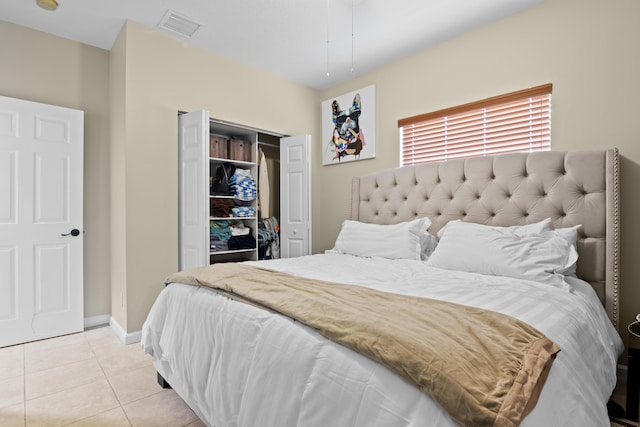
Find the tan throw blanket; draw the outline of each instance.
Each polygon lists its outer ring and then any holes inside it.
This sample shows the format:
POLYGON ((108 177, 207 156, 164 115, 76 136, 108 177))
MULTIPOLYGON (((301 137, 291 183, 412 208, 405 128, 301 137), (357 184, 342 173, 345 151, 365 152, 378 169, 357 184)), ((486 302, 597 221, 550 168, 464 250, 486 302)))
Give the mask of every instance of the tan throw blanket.
POLYGON ((212 287, 240 300, 281 313, 313 328, 326 337, 376 360, 412 383, 442 406, 455 419, 467 426, 516 426, 535 405, 554 358, 559 348, 539 331, 516 319, 502 314, 457 304, 378 291, 359 286, 335 284, 235 263, 225 263, 176 273, 167 278, 166 283, 174 282, 212 287))

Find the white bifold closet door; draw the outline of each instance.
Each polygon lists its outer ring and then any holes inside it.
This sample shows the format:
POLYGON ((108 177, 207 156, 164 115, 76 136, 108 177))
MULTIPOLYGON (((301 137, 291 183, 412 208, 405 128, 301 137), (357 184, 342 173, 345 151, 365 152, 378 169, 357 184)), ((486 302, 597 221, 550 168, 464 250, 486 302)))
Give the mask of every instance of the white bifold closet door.
POLYGON ((281 138, 280 147, 280 199, 281 203, 280 214, 280 230, 281 252, 282 258, 296 257, 311 254, 311 189, 310 166, 310 147, 311 139, 310 135, 300 135, 289 137, 281 138))
POLYGON ((0 347, 82 331, 84 325, 83 296, 83 111, 0 96, 0 347))
POLYGON ((208 143, 209 139, 209 112, 202 110, 179 115, 179 215, 179 267, 181 271, 202 266, 209 265, 209 159, 208 143))

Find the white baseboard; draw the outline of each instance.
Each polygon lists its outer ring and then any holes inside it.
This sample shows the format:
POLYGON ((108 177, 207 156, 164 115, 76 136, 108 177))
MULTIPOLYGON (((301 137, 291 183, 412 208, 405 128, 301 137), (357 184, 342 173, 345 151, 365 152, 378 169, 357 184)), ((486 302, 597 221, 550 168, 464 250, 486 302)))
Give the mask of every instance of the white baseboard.
POLYGON ((111 315, 105 313, 105 315, 101 315, 84 318, 84 328, 85 330, 99 326, 104 326, 109 325, 111 315))
POLYGON ((141 331, 131 332, 133 333, 127 333, 117 322, 112 316, 109 321, 109 324, 116 333, 121 342, 126 345, 136 343, 141 341, 141 331))

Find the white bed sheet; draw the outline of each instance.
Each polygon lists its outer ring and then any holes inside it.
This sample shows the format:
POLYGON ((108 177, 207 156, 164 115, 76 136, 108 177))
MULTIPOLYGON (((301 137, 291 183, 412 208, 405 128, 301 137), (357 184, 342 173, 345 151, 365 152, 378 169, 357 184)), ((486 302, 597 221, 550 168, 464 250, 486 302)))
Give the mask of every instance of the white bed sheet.
MULTIPOLYGON (((163 290, 151 310, 142 332, 142 345, 153 357, 157 369, 208 426, 306 426, 447 426, 456 425, 445 411, 419 390, 376 362, 321 336, 310 328, 282 316, 231 300, 208 288, 172 284, 163 290)), ((247 263, 303 276, 343 283, 364 285, 381 290, 444 300, 489 309, 516 317, 539 329, 561 348, 535 408, 524 420, 522 426, 609 426, 606 403, 616 383, 616 361, 624 346, 591 287, 579 279, 569 278, 573 292, 524 280, 443 270, 429 267, 418 261, 364 258, 332 253, 298 258, 247 263)))

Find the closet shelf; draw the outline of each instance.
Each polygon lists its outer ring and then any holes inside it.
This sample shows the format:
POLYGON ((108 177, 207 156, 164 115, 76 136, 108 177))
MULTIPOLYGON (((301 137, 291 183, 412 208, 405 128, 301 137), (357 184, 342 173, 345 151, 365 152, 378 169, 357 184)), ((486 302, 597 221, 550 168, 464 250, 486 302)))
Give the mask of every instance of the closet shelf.
POLYGON ((219 251, 210 251, 209 254, 212 255, 236 254, 243 253, 252 252, 256 250, 253 248, 248 248, 246 249, 225 250, 219 251))
POLYGON ((209 161, 219 163, 217 162, 229 163, 238 166, 245 166, 249 167, 251 166, 255 166, 256 164, 255 162, 251 162, 239 160, 235 160, 227 158, 226 158, 209 157, 209 161))
POLYGON ((248 217, 209 217, 209 220, 221 220, 219 221, 226 220, 255 220, 258 218, 255 216, 250 216, 248 217))

